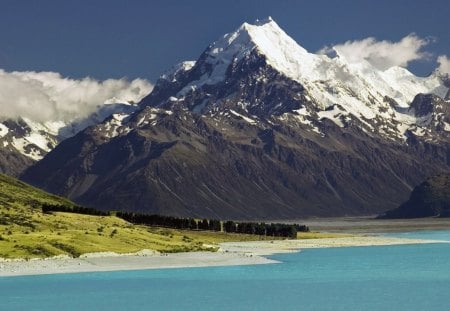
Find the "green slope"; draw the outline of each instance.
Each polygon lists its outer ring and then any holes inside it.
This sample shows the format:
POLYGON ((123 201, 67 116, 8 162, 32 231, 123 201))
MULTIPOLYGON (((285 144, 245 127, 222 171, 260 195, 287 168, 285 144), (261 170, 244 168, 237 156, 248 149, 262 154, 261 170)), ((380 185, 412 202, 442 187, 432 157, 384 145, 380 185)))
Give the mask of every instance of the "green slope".
POLYGON ((0 174, 0 205, 2 208, 7 210, 15 206, 41 207, 42 204, 57 204, 71 206, 75 204, 64 198, 53 195, 31 186, 14 178, 10 177, 6 175, 0 174))
POLYGON ((95 216, 56 212, 48 214, 43 214, 41 208, 43 204, 51 204, 73 206, 71 201, 45 192, 10 177, 0 174, 0 258, 21 258, 48 257, 62 254, 66 254, 76 257, 83 253, 111 251, 121 253, 135 252, 144 249, 150 249, 165 252, 172 252, 206 250, 215 250, 217 242, 259 239, 255 236, 251 236, 197 231, 185 231, 161 228, 155 228, 133 225, 119 218, 112 216, 95 216))

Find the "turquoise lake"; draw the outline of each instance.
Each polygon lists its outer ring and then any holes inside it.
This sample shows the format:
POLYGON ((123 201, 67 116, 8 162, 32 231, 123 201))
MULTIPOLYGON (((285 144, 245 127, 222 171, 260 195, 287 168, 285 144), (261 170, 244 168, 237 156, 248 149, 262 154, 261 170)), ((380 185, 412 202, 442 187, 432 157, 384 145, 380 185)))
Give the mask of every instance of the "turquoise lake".
MULTIPOLYGON (((284 310, 450 310, 450 244, 426 244, 380 247, 359 247, 305 250, 299 253, 270 256, 283 263, 277 264, 250 266, 151 270, 137 271, 90 273, 0 278, 0 310, 284 310)), ((403 237, 450 240, 450 231, 395 234, 403 237)))

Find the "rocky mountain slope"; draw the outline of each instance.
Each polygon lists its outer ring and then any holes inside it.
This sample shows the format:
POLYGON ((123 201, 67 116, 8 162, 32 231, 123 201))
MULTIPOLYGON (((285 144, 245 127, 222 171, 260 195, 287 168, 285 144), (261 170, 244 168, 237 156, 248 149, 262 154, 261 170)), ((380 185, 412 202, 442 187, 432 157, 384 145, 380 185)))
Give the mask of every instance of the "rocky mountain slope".
POLYGON ((126 103, 117 103, 115 104, 100 105, 98 110, 86 118, 77 119, 66 121, 59 121, 39 122, 24 117, 16 119, 7 119, 0 122, 0 172, 15 176, 19 175, 23 170, 42 158, 58 144, 62 141, 76 134, 87 127, 101 122, 106 118, 112 115, 127 115, 137 110, 137 106, 126 103))
POLYGON ((450 217, 450 174, 443 174, 431 177, 414 188, 409 199, 396 209, 387 212, 379 218, 414 218, 440 216, 441 217, 450 217))
POLYGON ((78 202, 106 209, 142 211, 189 216, 248 219, 281 218, 309 216, 365 215, 382 212, 394 208, 406 199, 413 186, 429 175, 450 171, 450 116, 447 78, 436 72, 426 78, 416 77, 404 68, 394 67, 382 71, 365 62, 354 64, 338 54, 333 57, 309 53, 283 32, 272 19, 244 25, 208 47, 197 61, 179 64, 161 76, 152 92, 142 100, 138 111, 124 118, 110 118, 63 142, 22 176, 25 180, 55 193, 66 195, 78 202))

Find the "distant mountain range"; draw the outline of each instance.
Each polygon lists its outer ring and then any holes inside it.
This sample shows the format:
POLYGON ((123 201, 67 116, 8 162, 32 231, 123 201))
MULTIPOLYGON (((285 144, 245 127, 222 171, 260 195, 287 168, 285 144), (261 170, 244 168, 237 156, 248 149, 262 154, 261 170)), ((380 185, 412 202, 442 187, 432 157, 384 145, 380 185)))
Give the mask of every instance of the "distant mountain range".
POLYGON ((100 105, 97 111, 86 118, 77 119, 69 121, 65 121, 61 120, 57 121, 41 122, 35 121, 28 118, 8 119, 0 122, 0 172, 6 173, 13 176, 19 175, 23 170, 42 158, 57 145, 62 141, 76 134, 87 127, 101 122, 106 118, 116 114, 130 113, 136 110, 137 106, 133 104, 123 103, 100 105))
MULTIPOLYGON (((365 215, 380 213, 394 208, 406 200, 413 187, 429 176, 450 171, 450 140, 449 77, 438 72, 419 78, 400 66, 381 71, 368 62, 350 63, 339 52, 332 56, 309 53, 292 39, 270 18, 253 24, 246 23, 209 46, 196 61, 183 62, 162 75, 149 95, 143 99, 136 110, 115 114, 63 141, 22 175, 24 180, 51 192, 67 196, 79 203, 109 210, 124 210, 197 217, 247 219, 275 219, 311 216, 365 215)), ((42 148, 39 158, 51 148, 42 148)), ((32 149, 27 154, 38 154, 32 149)))

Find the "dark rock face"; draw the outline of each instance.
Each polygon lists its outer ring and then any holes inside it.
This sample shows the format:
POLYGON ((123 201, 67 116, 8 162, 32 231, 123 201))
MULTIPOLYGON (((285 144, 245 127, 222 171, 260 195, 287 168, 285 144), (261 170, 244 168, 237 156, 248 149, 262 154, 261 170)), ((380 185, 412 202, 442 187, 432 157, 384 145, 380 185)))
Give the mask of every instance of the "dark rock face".
POLYGON ((264 56, 254 51, 236 63, 232 63, 228 69, 224 80, 214 85, 205 85, 201 88, 191 92, 174 102, 172 98, 185 87, 200 77, 211 73, 211 68, 201 60, 206 57, 205 52, 194 67, 187 72, 180 72, 173 78, 175 82, 170 83, 165 79, 159 79, 152 93, 142 100, 141 105, 169 109, 176 107, 186 108, 196 113, 212 113, 229 108, 241 111, 246 108, 245 113, 262 118, 268 118, 274 115, 278 115, 298 109, 308 102, 305 97, 307 93, 302 85, 284 76, 266 64, 264 56))
POLYGON ((366 136, 354 128, 341 129, 330 124, 325 137, 281 123, 252 125, 238 117, 221 119, 209 118, 184 111, 161 115, 156 125, 136 126, 137 122, 159 112, 148 107, 127 121, 132 130, 126 135, 106 139, 99 128, 94 127, 62 143, 41 161, 26 172, 23 179, 54 193, 63 194, 80 203, 108 210, 123 210, 188 216, 247 219, 282 218, 310 216, 367 215, 391 209, 406 199, 411 187, 425 176, 448 167, 449 152, 445 148, 419 143, 411 146, 389 143, 366 136))
POLYGON ((417 94, 412 102, 408 111, 416 117, 416 124, 428 130, 425 131, 425 137, 422 137, 422 140, 432 140, 438 144, 448 144, 449 140, 450 118, 450 102, 447 101, 433 94, 417 94))
POLYGON ((8 132, 4 135, 0 135, 0 173, 6 174, 12 176, 18 176, 28 167, 29 167, 36 162, 36 160, 26 155, 43 155, 44 151, 39 147, 32 143, 22 146, 21 150, 17 149, 14 143, 15 139, 27 135, 31 132, 30 127, 22 120, 20 119, 16 121, 10 120, 3 121, 1 125, 5 126, 8 132))
POLYGON ((25 168, 29 167, 36 162, 18 152, 4 148, 4 149, 0 148, 0 173, 6 174, 12 176, 17 176, 21 174, 25 168))
POLYGON ((432 217, 438 216, 443 217, 450 217, 450 174, 442 174, 430 178, 414 188, 408 201, 404 203, 397 208, 389 211, 379 218, 409 218, 432 217))
POLYGON ((411 106, 410 110, 414 109, 414 112, 415 116, 419 117, 423 117, 428 115, 432 113, 433 111, 434 106, 434 102, 438 100, 437 96, 435 96, 431 94, 418 94, 416 96, 411 104, 411 106))
POLYGON ((429 94, 419 94, 415 96, 415 97, 409 109, 412 112, 414 112, 415 117, 419 118, 419 123, 426 126, 431 127, 435 130, 441 131, 443 127, 442 125, 444 121, 450 120, 450 104, 443 99, 435 95, 429 94))

